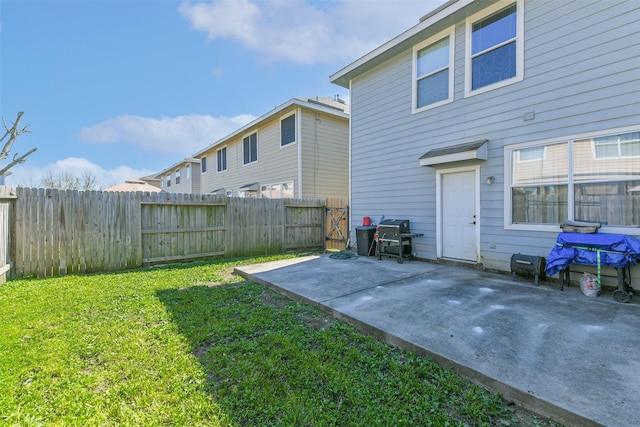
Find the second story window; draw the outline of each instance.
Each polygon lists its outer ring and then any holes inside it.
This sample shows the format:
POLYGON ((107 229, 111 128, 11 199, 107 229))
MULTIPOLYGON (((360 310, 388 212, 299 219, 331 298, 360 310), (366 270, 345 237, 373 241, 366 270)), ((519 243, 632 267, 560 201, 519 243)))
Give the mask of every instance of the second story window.
POLYGON ((170 187, 171 185, 171 174, 168 174, 166 177, 166 187, 170 187))
POLYGON ((454 34, 452 28, 444 33, 439 34, 414 47, 414 68, 413 111, 415 112, 440 105, 453 100, 453 42, 454 34))
POLYGON ((207 171, 207 159, 206 157, 202 157, 201 160, 201 173, 206 173, 207 171))
POLYGON ((179 169, 178 168, 175 172, 175 181, 176 185, 179 185, 180 183, 181 174, 181 170, 179 169))
POLYGON ((295 118, 296 118, 295 113, 281 120, 281 147, 290 144, 295 143, 296 139, 295 118))
POLYGON ((217 151, 217 171, 219 172, 226 171, 227 169, 227 154, 226 147, 223 147, 217 151))
POLYGON ((191 167, 190 165, 186 165, 185 168, 185 176, 187 180, 191 178, 191 167))
POLYGON ((257 133, 253 133, 243 139, 243 164, 249 164, 257 161, 257 133))
POLYGON ((467 61, 466 94, 472 94, 480 89, 488 90, 506 85, 513 82, 522 80, 523 57, 522 40, 522 0, 510 3, 503 1, 498 3, 480 16, 476 14, 467 20, 467 61))

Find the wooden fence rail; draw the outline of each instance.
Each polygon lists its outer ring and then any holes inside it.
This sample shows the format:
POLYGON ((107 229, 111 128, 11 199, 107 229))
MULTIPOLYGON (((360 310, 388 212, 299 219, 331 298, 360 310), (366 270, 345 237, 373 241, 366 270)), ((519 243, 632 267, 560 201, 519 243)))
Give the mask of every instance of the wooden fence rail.
MULTIPOLYGON (((202 194, 111 192, 87 192, 16 188, 14 197, 3 199, 0 191, 0 270, 4 268, 12 276, 28 276, 47 277, 76 273, 88 273, 125 270, 158 263, 180 262, 217 256, 233 257, 281 253, 291 249, 311 247, 323 248, 328 238, 326 212, 327 201, 323 199, 244 199, 202 194), (3 236, 3 224, 6 230, 3 236)), ((347 199, 342 199, 345 211, 347 199)))

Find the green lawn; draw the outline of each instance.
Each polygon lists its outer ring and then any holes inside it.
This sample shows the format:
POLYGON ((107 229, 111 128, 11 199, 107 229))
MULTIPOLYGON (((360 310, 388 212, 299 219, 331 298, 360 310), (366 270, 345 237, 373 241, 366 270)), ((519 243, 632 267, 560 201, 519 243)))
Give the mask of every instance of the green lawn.
POLYGON ((0 426, 223 426, 276 425, 280 426, 519 425, 513 410, 499 398, 429 361, 379 342, 305 304, 293 302, 258 285, 244 282, 230 274, 235 265, 274 258, 249 260, 219 261, 187 267, 162 268, 115 274, 76 276, 41 280, 29 279, 12 281, 0 287, 0 426))

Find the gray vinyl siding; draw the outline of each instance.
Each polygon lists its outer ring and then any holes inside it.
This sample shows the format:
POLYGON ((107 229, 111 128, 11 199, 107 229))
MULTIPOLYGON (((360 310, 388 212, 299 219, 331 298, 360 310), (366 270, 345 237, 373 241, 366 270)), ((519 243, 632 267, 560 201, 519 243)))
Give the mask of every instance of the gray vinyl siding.
POLYGON ((302 148, 302 175, 303 197, 310 198, 341 197, 347 197, 349 176, 348 161, 348 131, 349 127, 347 119, 334 117, 324 113, 308 110, 303 110, 301 124, 302 148))
POLYGON ((504 146, 514 144, 640 124, 640 24, 640 2, 636 1, 525 1, 524 81, 474 96, 464 97, 465 24, 463 18, 455 24, 455 65, 454 102, 416 114, 411 113, 412 85, 412 50, 408 49, 373 69, 354 78, 351 87, 352 166, 352 228, 362 224, 362 216, 410 219, 412 231, 425 233, 425 237, 412 241, 420 258, 436 259, 436 193, 434 168, 419 166, 418 158, 431 149, 484 139, 488 140, 488 159, 480 165, 480 234, 481 262, 488 268, 509 270, 510 255, 517 253, 547 256, 554 244, 557 233, 504 230, 505 181, 504 170, 504 146), (496 178, 494 185, 485 185, 485 178, 492 175, 496 178), (524 114, 534 111, 535 119, 524 121, 524 114))

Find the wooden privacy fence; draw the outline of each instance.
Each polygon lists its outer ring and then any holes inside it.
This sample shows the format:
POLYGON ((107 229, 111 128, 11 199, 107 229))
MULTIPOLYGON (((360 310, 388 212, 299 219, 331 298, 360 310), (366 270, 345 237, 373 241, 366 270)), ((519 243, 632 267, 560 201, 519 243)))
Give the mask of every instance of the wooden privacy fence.
MULTIPOLYGON (((69 274, 125 270, 152 264, 187 261, 218 256, 234 257, 273 254, 299 248, 324 248, 326 240, 332 242, 325 231, 335 226, 327 223, 327 200, 320 199, 244 199, 202 194, 111 192, 86 192, 17 188, 15 197, 8 204, 12 221, 5 221, 9 230, 5 245, 0 245, 0 264, 2 260, 1 246, 7 247, 7 258, 11 259, 10 275, 46 277, 69 274)), ((341 232, 347 236, 345 215, 343 227, 341 232)), ((2 232, 2 210, 0 210, 0 233, 2 232)), ((346 211, 346 199, 340 199, 343 205, 346 211)), ((0 209, 4 200, 0 196, 0 209)))

